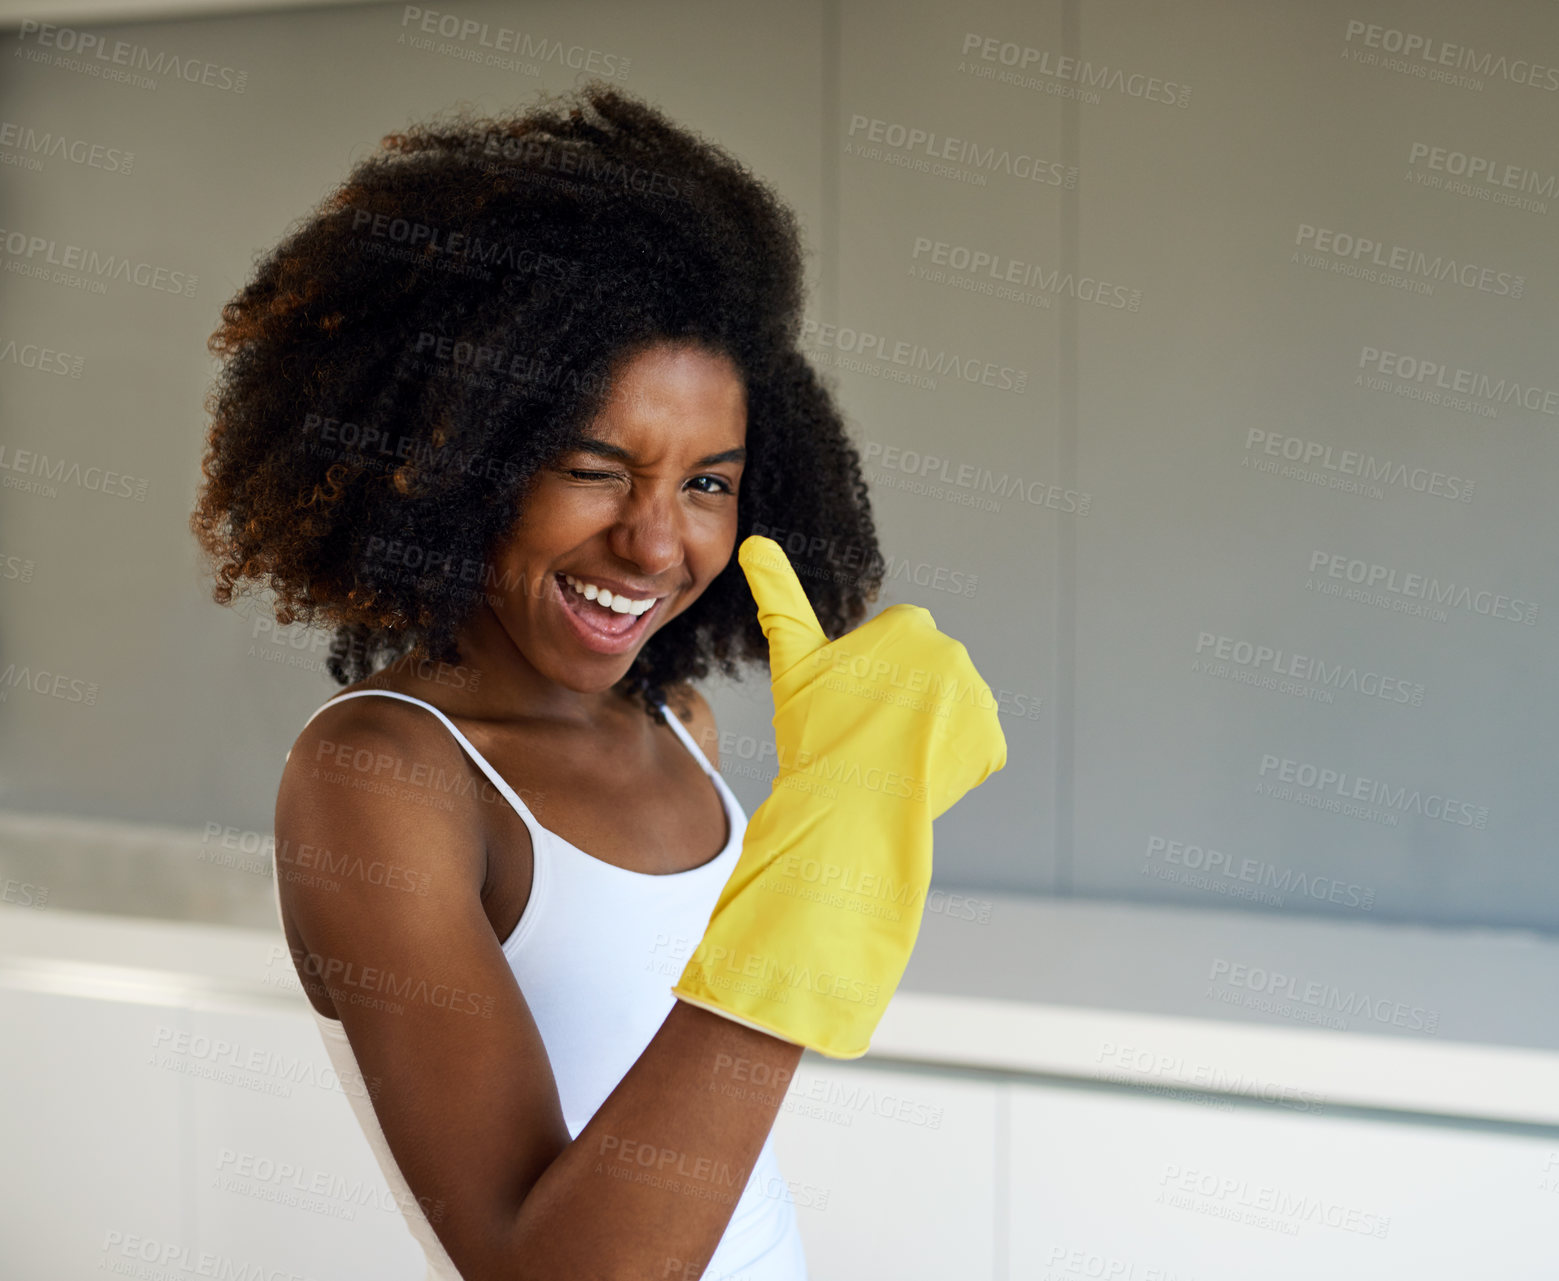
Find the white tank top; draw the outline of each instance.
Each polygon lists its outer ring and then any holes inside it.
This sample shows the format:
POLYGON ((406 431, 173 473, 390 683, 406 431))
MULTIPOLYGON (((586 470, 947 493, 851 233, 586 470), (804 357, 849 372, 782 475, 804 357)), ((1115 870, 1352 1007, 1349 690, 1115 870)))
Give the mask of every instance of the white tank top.
MULTIPOLYGON (((365 694, 397 698, 423 706, 439 718, 528 828, 534 849, 534 871, 528 904, 503 949, 544 1041, 570 1137, 574 1139, 648 1045, 676 1002, 670 990, 699 939, 740 854, 747 818, 737 799, 675 715, 666 709, 665 719, 711 779, 722 800, 731 834, 718 856, 699 867, 673 874, 641 874, 597 859, 543 828, 512 788, 443 713, 423 700, 389 691, 359 690, 336 696, 309 717, 338 702, 365 694)), ((725 1231, 703 1275, 703 1281, 807 1281, 808 1275, 792 1197, 779 1170, 771 1134, 765 1141, 725 1231)), ((428 1256, 427 1281, 462 1281, 396 1163, 366 1092, 353 1091, 348 1098, 410 1230, 428 1256)), ((341 1023, 321 1014, 308 1003, 339 1078, 358 1078, 356 1059, 341 1023)), ((280 921, 279 868, 275 888, 280 921)))

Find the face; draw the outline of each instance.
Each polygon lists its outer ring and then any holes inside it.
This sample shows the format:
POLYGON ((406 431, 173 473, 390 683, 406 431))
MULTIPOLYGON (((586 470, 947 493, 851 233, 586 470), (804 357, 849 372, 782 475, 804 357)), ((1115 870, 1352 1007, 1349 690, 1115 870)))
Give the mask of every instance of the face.
POLYGON ((489 595, 495 617, 529 667, 556 684, 581 693, 607 691, 621 679, 648 638, 693 604, 734 555, 737 526, 737 493, 745 459, 746 401, 741 377, 730 359, 693 346, 658 344, 620 364, 607 405, 581 434, 586 438, 536 474, 518 523, 495 557, 489 595), (601 606, 602 588, 629 604, 627 613, 601 606))

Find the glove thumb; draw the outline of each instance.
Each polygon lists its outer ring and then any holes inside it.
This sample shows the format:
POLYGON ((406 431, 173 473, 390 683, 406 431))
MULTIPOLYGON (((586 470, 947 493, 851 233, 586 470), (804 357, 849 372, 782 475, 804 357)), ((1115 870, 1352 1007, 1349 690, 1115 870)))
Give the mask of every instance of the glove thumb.
POLYGON ((764 536, 750 535, 740 545, 737 555, 758 609, 758 620, 768 641, 771 679, 777 679, 829 642, 787 556, 778 543, 764 536))

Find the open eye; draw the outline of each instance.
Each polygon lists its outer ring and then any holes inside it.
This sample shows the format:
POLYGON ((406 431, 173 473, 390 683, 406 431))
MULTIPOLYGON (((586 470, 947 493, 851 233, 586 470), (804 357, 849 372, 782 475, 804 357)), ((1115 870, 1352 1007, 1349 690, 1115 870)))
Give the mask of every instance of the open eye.
POLYGON ((705 490, 701 492, 714 493, 734 494, 736 490, 722 477, 711 474, 706 474, 693 478, 697 480, 713 480, 721 487, 716 490, 705 490))

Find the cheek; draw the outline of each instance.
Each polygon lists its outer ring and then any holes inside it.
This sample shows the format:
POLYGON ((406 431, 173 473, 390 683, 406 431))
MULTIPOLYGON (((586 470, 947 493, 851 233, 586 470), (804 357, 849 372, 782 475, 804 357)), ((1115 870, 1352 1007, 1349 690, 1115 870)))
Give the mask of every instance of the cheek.
POLYGON ((587 506, 579 501, 579 496, 541 477, 526 498, 506 541, 502 555, 512 563, 523 559, 548 560, 560 549, 569 547, 578 541, 578 529, 591 519, 587 506))
POLYGON ((543 504, 529 502, 504 540, 493 553, 483 590, 493 607, 502 610, 522 609, 529 598, 542 595, 546 581, 537 582, 537 577, 546 561, 546 550, 542 540, 543 531, 555 530, 555 526, 543 504))

